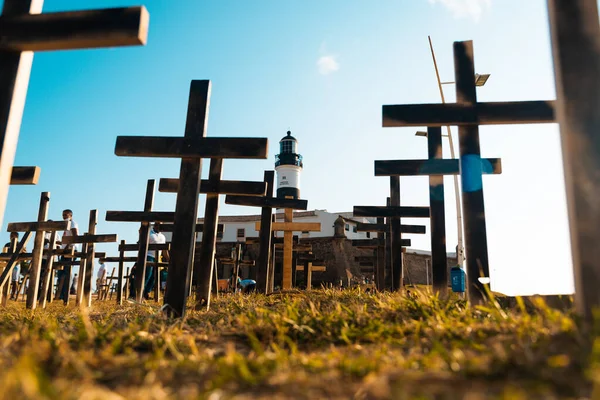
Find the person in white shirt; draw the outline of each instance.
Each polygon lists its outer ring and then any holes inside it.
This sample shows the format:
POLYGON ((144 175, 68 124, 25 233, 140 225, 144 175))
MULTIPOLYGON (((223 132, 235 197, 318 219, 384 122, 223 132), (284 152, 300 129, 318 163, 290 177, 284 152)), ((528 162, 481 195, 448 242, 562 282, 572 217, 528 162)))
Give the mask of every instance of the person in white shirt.
POLYGON ((97 278, 96 285, 97 291, 100 290, 101 286, 106 284, 106 270, 105 265, 101 259, 99 262, 100 266, 97 274, 97 278))
MULTIPOLYGON (((71 221, 71 229, 63 232, 62 237, 63 238, 70 236, 78 236, 78 225, 73 219, 73 212, 69 209, 65 209, 62 213, 63 220, 67 221, 71 221)), ((64 282, 61 293, 59 295, 60 300, 65 300, 69 294, 69 282, 64 282)), ((67 268, 66 266, 63 270, 59 270, 57 274, 58 281, 64 280, 66 276, 67 268)), ((61 248, 64 249, 75 247, 77 252, 77 246, 72 244, 67 244, 63 243, 61 238, 61 248)), ((71 260, 75 261, 76 257, 71 260)), ((62 256, 61 259, 65 259, 62 256)))
MULTIPOLYGON (((158 269, 154 265, 150 265, 146 264, 146 269, 144 289, 144 298, 149 299, 149 294, 153 291, 155 283, 155 279, 154 272, 158 269)), ((149 244, 162 244, 166 243, 166 238, 161 231, 161 226, 160 222, 155 222, 149 234, 149 244)), ((157 251, 149 250, 147 257, 147 262, 161 262, 156 257, 157 251)), ((169 257, 168 251, 163 251, 162 253, 167 261, 169 257)))

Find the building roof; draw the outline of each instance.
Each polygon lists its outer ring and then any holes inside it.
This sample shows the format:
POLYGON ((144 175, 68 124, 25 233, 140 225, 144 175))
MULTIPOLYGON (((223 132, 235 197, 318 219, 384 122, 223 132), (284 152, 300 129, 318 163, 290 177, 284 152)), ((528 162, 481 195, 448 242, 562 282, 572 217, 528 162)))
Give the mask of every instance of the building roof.
POLYGON ((283 137, 280 141, 280 142, 286 140, 290 140, 297 141, 297 139, 295 137, 291 136, 291 131, 287 131, 287 135, 283 137))

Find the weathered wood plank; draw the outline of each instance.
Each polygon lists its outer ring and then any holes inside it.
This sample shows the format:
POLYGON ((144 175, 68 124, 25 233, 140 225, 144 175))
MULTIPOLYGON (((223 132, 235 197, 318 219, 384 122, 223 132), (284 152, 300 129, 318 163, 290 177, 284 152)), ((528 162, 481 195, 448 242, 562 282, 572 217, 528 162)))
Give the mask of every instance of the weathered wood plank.
POLYGON ((245 206, 263 207, 280 208, 286 208, 298 210, 306 210, 308 206, 308 201, 299 199, 287 199, 268 197, 238 196, 228 195, 225 199, 225 204, 245 206))
MULTIPOLYGON (((453 175, 460 175, 459 160, 455 159, 433 159, 429 160, 375 160, 375 176, 391 176, 395 175, 402 176, 453 175)), ((481 168, 483 174, 501 174, 502 170, 501 159, 497 158, 486 158, 481 160, 481 168)))
POLYGON ((382 110, 382 127, 420 127, 424 126, 439 127, 450 125, 483 125, 506 124, 541 123, 554 122, 555 118, 554 110, 555 106, 555 101, 522 101, 518 102, 493 102, 470 104, 453 103, 438 104, 383 105, 382 110))
MULTIPOLYGON (((479 128, 476 124, 468 126, 459 126, 458 131, 459 140, 463 211, 465 246, 467 257, 466 261, 468 294, 469 300, 472 304, 478 304, 484 301, 486 294, 485 285, 479 280, 480 276, 489 277, 489 267, 483 187, 480 158, 479 128)), ((477 103, 476 89, 474 81, 474 58, 472 41, 454 42, 454 54, 456 93, 456 100, 458 104, 473 106, 477 103)), ((504 120, 520 120, 519 116, 514 109, 512 116, 505 115, 504 120)))
MULTIPOLYGON (((265 194, 266 187, 264 182, 242 181, 222 180, 212 183, 208 180, 201 180, 200 193, 204 194, 215 193, 226 195, 264 196, 265 194)), ((172 179, 162 178, 159 181, 159 192, 170 193, 176 193, 179 186, 179 179, 175 178, 172 179)))
POLYGON ((120 255, 119 257, 106 257, 101 260, 106 263, 117 262, 136 262, 137 260, 137 256, 123 257, 121 259, 120 255))
MULTIPOLYGON (((373 239, 353 239, 352 242, 352 246, 358 247, 369 248, 374 248, 378 246, 379 244, 379 239, 375 238, 373 239)), ((400 242, 400 246, 407 247, 411 246, 411 239, 402 239, 400 242)))
MULTIPOLYGON (((122 250, 126 252, 129 251, 138 251, 139 249, 139 244, 135 243, 131 244, 126 244, 122 241, 120 245, 118 246, 118 250, 121 251, 122 250)), ((169 250, 170 248, 170 243, 161 244, 155 243, 148 245, 148 250, 151 251, 160 251, 169 250)), ((162 224, 161 226, 161 232, 165 232, 162 228, 162 224)))
MULTIPOLYGON (((84 297, 87 307, 91 307, 92 297, 92 282, 94 274, 95 241, 83 245, 87 249, 86 262, 85 280, 84 289, 84 297)), ((90 211, 88 229, 88 238, 93 235, 96 235, 96 230, 98 218, 98 209, 94 209, 90 211)), ((115 234, 115 238, 114 242, 118 241, 115 234)), ((105 234, 100 236, 106 236, 105 234)))
POLYGON ((275 231, 280 230, 284 230, 283 268, 282 279, 282 289, 287 290, 291 289, 293 285, 292 278, 293 246, 292 224, 296 227, 298 225, 293 223, 293 209, 284 209, 284 223, 272 223, 272 229, 275 231))
MULTIPOLYGON (((42 288, 40 296, 40 308, 45 309, 48 301, 52 296, 53 288, 51 284, 53 282, 54 266, 54 261, 55 257, 52 256, 47 258, 46 265, 46 270, 44 275, 42 275, 42 288)), ((53 231, 50 236, 48 246, 50 251, 54 249, 56 245, 57 232, 53 231)))
MULTIPOLYGON (((432 282, 433 292, 437 294, 442 298, 446 298, 448 283, 448 272, 446 246, 445 215, 444 180, 442 176, 430 176, 429 181, 429 196, 431 215, 430 222, 431 236, 430 234, 432 258, 432 282)), ((430 159, 442 159, 442 139, 440 127, 428 127, 428 155, 430 159)))
POLYGON ((394 206, 354 206, 353 211, 353 216, 364 217, 384 217, 391 218, 395 217, 406 218, 430 218, 430 212, 429 207, 416 207, 394 206))
MULTIPOLYGON (((384 232, 384 233, 389 231, 389 226, 384 223, 375 223, 377 224, 369 223, 357 223, 357 231, 362 232, 384 232)), ((400 229, 402 233, 421 234, 426 234, 426 226, 420 225, 401 225, 400 229)))
MULTIPOLYGON (((150 228, 149 221, 141 221, 139 231, 138 248, 138 252, 136 260, 136 271, 134 283, 136 291, 135 294, 135 298, 137 302, 142 302, 146 276, 147 260, 149 241, 150 228)), ((153 206, 155 186, 155 180, 150 178, 147 182, 146 194, 145 195, 143 212, 147 214, 151 212, 153 206)))
MULTIPOLYGON (((201 179, 202 158, 182 158, 179 177, 179 188, 176 201, 174 222, 175 228, 173 232, 171 253, 167 283, 167 287, 164 299, 164 307, 168 315, 178 317, 184 317, 186 310, 186 302, 190 289, 194 255, 195 231, 201 179)), ((193 146, 192 143, 198 143, 206 138, 206 132, 211 84, 209 80, 192 80, 190 87, 190 91, 184 138, 186 144, 190 144, 189 148, 208 150, 210 146, 193 146)), ((240 155, 239 148, 241 142, 231 141, 231 145, 238 148, 238 152, 232 149, 232 155, 240 155)), ((267 154, 265 140, 264 149, 259 145, 257 150, 264 150, 264 158, 267 154)), ((218 153, 222 153, 218 149, 210 149, 218 153)), ((176 156, 180 157, 186 154, 183 153, 176 156)))
POLYGON ((141 157, 184 158, 193 158, 197 159, 206 158, 236 158, 264 159, 268 158, 267 144, 268 140, 264 138, 250 138, 204 137, 200 138, 141 136, 118 136, 114 153, 118 156, 141 157))
MULTIPOLYGON (((17 257, 18 262, 19 261, 24 260, 31 260, 33 256, 33 253, 19 253, 17 257)), ((13 253, 7 252, 9 253, 0 253, 0 261, 6 261, 10 260, 13 256, 13 253)))
MULTIPOLYGON (((401 251, 401 247, 402 238, 400 228, 401 222, 399 217, 392 217, 390 220, 391 252, 392 282, 392 291, 401 291, 403 286, 404 279, 403 256, 401 251)), ((400 207, 400 176, 390 176, 390 207, 400 207)))
POLYGON ((57 12, 32 15, 0 15, 0 50, 21 51, 34 51, 67 50, 136 45, 146 45, 147 38, 149 15, 144 6, 139 7, 118 8, 65 12, 57 12))
POLYGON ((32 167, 13 167, 11 175, 10 184, 13 185, 37 185, 38 183, 41 171, 41 167, 34 166, 32 167))
MULTIPOLYGON (((320 232, 321 228, 321 224, 317 222, 273 222, 272 225, 272 231, 287 231, 291 232, 302 231, 313 231, 320 232)), ((255 226, 255 230, 259 231, 261 223, 256 221, 255 226)))
MULTIPOLYGON (((385 267, 386 237, 386 233, 380 230, 377 234, 378 245, 376 249, 375 253, 377 257, 377 264, 375 274, 376 274, 375 278, 376 282, 377 290, 381 291, 385 290, 385 267)), ((383 217, 377 217, 377 225, 386 225, 383 217)))
MULTIPOLYGON (((326 266, 312 266, 311 269, 312 272, 325 272, 326 270, 326 266)), ((296 267, 296 271, 304 271, 304 267, 303 265, 299 265, 296 267)))
POLYGON ((93 243, 113 243, 118 241, 118 237, 117 234, 100 234, 96 235, 90 234, 91 235, 75 236, 68 236, 62 238, 62 244, 72 244, 79 243, 77 244, 86 243, 90 244, 93 243))
MULTIPOLYGON (((35 310, 37 306, 37 300, 40 283, 41 267, 43 252, 45 233, 44 231, 38 230, 36 232, 32 254, 32 260, 30 265, 29 278, 30 280, 27 292, 26 308, 29 309, 35 310)), ((50 192, 42 192, 41 195, 37 221, 42 222, 47 220, 50 198, 50 192)))
POLYGON ((0 298, 3 291, 1 289, 7 285, 11 276, 12 271, 18 258, 22 251, 26 246, 31 236, 31 231, 26 231, 23 236, 17 245, 16 249, 11 258, 0 275, 0 298))
POLYGON ((7 232, 16 232, 39 231, 44 231, 48 232, 55 231, 62 231, 70 229, 70 221, 43 221, 41 222, 21 222, 9 223, 7 227, 7 232))
POLYGON ((110 222, 173 222, 175 213, 174 212, 156 211, 106 211, 105 221, 110 222))
POLYGON ((594 309, 600 306, 600 245, 600 205, 598 201, 600 197, 600 113, 600 90, 600 29, 598 19, 598 5, 596 0, 549 0, 548 5, 557 96, 557 112, 560 129, 568 209, 575 289, 575 303, 577 312, 590 322, 594 321, 593 314, 594 309))
MULTIPOLYGON (((256 284, 257 292, 265 294, 268 293, 268 284, 269 278, 268 274, 269 266, 269 261, 271 256, 272 222, 272 208, 268 206, 263 206, 261 210, 261 228, 259 232, 259 238, 260 244, 257 262, 256 284)), ((264 172, 263 180, 266 186, 266 190, 265 197, 272 198, 274 191, 274 171, 270 170, 264 172)), ((246 240, 248 243, 248 238, 246 240)))
MULTIPOLYGON (((196 276, 196 309, 204 308, 208 310, 210 306, 211 292, 216 246, 219 203, 219 192, 214 193, 207 193, 205 206, 204 221, 205 222, 199 256, 199 262, 194 264, 195 268, 194 272, 196 276)), ((214 186, 222 179, 223 159, 213 159, 210 160, 208 180, 214 186)))

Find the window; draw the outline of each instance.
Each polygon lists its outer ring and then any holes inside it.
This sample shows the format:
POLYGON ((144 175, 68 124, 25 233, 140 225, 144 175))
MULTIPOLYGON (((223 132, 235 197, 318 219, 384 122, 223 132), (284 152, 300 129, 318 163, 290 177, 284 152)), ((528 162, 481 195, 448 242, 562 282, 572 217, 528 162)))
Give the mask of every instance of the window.
POLYGON ((296 142, 292 140, 285 140, 280 143, 280 152, 283 153, 296 153, 296 142))
POLYGON ((357 230, 357 226, 355 225, 353 225, 353 232, 355 233, 359 232, 357 230))
POLYGON ((309 237, 309 231, 302 231, 302 236, 305 237, 309 237))
POLYGON ((242 240, 245 236, 245 228, 238 228, 237 231, 237 237, 238 239, 242 238, 242 240))
POLYGON ((222 240, 223 238, 223 231, 217 231, 217 235, 216 237, 218 241, 222 240))
POLYGON ((372 237, 370 235, 370 232, 366 232, 366 237, 368 238, 372 237))
POLYGON ((349 224, 345 224, 345 230, 348 231, 349 231, 349 224))

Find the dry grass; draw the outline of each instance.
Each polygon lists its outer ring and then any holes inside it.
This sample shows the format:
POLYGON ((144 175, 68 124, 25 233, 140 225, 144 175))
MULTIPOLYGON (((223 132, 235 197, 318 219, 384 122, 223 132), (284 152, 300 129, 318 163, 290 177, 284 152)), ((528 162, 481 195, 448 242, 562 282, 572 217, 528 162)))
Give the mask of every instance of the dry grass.
POLYGON ((518 399, 593 398, 594 382, 600 382, 600 340, 596 343, 594 334, 582 335, 571 313, 554 310, 539 302, 532 307, 501 308, 497 304, 470 309, 460 300, 441 301, 426 295, 409 298, 391 294, 368 295, 357 291, 315 291, 307 294, 232 296, 215 299, 210 312, 193 312, 183 321, 165 319, 157 306, 130 304, 121 308, 99 301, 88 313, 53 302, 47 310, 26 311, 21 303, 10 305, 0 316, 0 399, 146 399, 189 398, 224 399, 277 398, 454 399, 503 398, 518 399))

